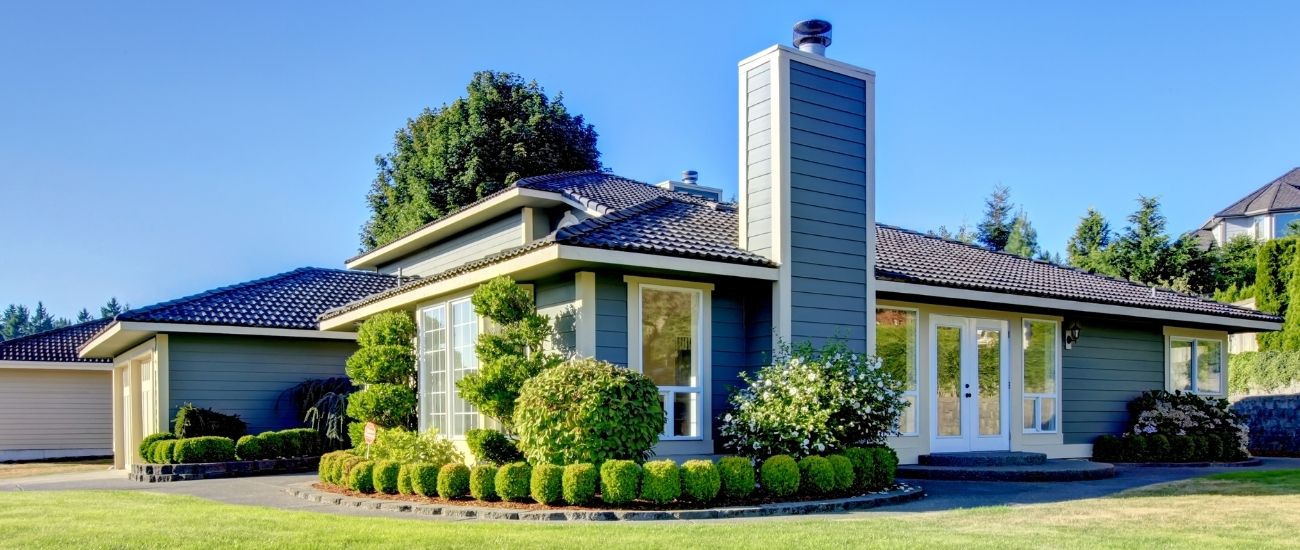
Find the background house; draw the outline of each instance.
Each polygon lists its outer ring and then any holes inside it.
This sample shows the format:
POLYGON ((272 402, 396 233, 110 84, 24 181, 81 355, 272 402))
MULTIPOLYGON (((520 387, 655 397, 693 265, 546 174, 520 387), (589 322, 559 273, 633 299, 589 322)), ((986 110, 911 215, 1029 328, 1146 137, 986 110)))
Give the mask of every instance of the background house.
POLYGON ((1221 246, 1235 237, 1244 235, 1260 241, 1281 237, 1287 234, 1289 223, 1300 220, 1300 168, 1295 168, 1251 193, 1217 213, 1203 225, 1199 232, 1202 240, 1207 244, 1211 241, 1221 246))

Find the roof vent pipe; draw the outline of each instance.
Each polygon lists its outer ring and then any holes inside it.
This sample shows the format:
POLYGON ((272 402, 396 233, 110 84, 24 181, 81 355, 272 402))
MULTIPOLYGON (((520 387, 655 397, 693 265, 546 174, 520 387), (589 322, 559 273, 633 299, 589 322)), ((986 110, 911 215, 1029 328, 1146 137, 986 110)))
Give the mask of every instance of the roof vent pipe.
POLYGON ((831 25, 828 21, 817 19, 811 19, 796 23, 793 30, 793 44, 802 51, 824 56, 826 48, 831 44, 831 25))
POLYGON ((683 183, 692 185, 696 185, 698 181, 698 172, 694 170, 686 170, 682 172, 682 179, 683 183))

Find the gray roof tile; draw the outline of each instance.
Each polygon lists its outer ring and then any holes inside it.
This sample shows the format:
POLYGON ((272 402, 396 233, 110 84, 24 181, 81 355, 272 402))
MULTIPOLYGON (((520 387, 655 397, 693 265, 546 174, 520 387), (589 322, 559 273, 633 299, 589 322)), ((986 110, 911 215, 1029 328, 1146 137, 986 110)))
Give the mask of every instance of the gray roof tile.
POLYGON ((1300 209, 1300 168, 1295 168, 1278 178, 1256 190, 1214 215, 1218 218, 1244 216, 1261 212, 1269 212, 1293 210, 1300 209))
POLYGON ((0 361, 102 363, 109 363, 112 359, 85 359, 78 357, 77 348, 113 321, 109 319, 100 319, 0 342, 0 361))

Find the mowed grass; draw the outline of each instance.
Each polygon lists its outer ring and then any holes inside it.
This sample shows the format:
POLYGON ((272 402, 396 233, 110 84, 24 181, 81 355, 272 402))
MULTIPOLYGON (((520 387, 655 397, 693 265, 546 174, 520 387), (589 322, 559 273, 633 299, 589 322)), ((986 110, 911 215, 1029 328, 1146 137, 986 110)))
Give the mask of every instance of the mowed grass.
POLYGON ((1038 505, 981 508, 917 514, 865 514, 794 518, 769 518, 740 521, 587 524, 583 523, 456 522, 343 516, 221 504, 190 497, 134 492, 25 492, 0 494, 0 546, 31 548, 165 547, 170 548, 355 548, 381 547, 536 548, 876 548, 1223 548, 1300 547, 1300 471, 1234 473, 1143 488, 1112 497, 1038 505))
POLYGON ((106 469, 113 463, 111 459, 92 459, 88 460, 39 462, 0 464, 0 480, 9 480, 51 474, 99 471, 106 469))

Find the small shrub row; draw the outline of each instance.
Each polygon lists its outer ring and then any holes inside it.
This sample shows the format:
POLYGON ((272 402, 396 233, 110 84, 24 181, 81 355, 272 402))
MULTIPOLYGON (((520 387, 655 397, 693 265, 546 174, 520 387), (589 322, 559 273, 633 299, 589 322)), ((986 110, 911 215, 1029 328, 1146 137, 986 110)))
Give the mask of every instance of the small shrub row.
POLYGON ((1136 435, 1128 434, 1124 436, 1101 436, 1094 442, 1093 455, 1094 460, 1106 462, 1176 462, 1235 461, 1245 460, 1248 456, 1240 447, 1233 438, 1225 438, 1217 434, 1197 435, 1136 435))
POLYGON ((233 461, 236 455, 234 442, 228 438, 216 436, 207 436, 179 439, 169 433, 160 433, 147 436, 139 447, 140 458, 149 463, 160 464, 185 464, 233 461))
POLYGON ((299 428, 277 431, 270 431, 255 435, 247 435, 240 438, 236 445, 236 455, 241 460, 257 460, 319 455, 322 451, 323 443, 318 431, 308 428, 299 428))
POLYGON ((175 416, 173 433, 180 439, 194 438, 208 436, 216 436, 228 438, 234 441, 246 434, 247 425, 238 415, 221 413, 208 408, 202 408, 186 403, 179 408, 175 416))

